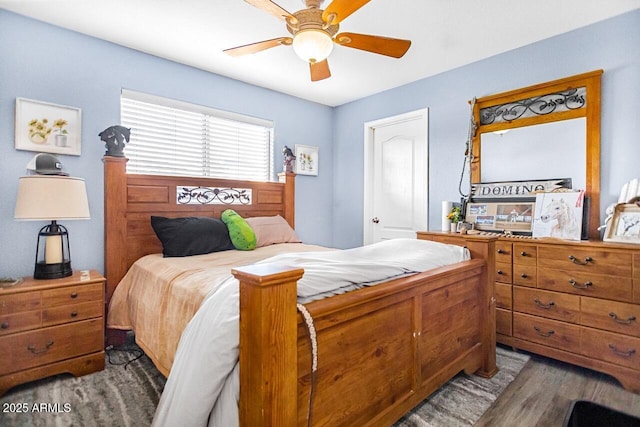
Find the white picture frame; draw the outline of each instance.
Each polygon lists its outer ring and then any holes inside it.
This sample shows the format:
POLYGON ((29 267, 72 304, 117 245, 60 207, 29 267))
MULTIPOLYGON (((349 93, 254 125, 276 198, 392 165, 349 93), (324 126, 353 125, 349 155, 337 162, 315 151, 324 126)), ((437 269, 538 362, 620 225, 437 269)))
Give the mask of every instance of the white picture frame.
POLYGON ((318 164, 319 160, 318 147, 296 144, 294 148, 294 154, 296 157, 296 166, 295 170, 297 174, 317 176, 318 174, 318 164))
POLYGON ((572 192, 550 192, 540 193, 536 194, 535 213, 533 224, 533 237, 537 238, 544 237, 551 237, 569 240, 581 240, 582 234, 582 220, 584 208, 584 191, 576 191, 572 192))
POLYGON ((614 242, 640 244, 640 206, 630 203, 621 203, 616 205, 612 218, 608 221, 603 241, 614 242))
POLYGON ((67 155, 81 155, 81 110, 78 108, 45 102, 22 98, 16 98, 15 123, 15 149, 67 155))

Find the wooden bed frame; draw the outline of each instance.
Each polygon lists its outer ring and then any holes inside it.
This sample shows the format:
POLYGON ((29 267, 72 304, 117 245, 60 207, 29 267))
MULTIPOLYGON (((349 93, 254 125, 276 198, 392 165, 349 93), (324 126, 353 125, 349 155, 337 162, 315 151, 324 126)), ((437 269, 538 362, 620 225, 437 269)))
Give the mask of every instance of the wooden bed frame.
MULTIPOLYGON (((240 425, 253 427, 282 426, 389 426, 461 371, 489 377, 496 373, 495 338, 494 253, 495 238, 468 235, 464 243, 473 256, 471 260, 306 304, 313 320, 318 346, 318 370, 313 374, 310 333, 296 306, 296 284, 305 271, 280 265, 257 265, 233 269, 233 274, 240 280, 240 425)), ((105 157, 105 270, 108 299, 132 263, 145 254, 161 252, 161 247, 149 223, 150 215, 218 217, 229 206, 244 216, 281 215, 294 226, 294 174, 281 175, 281 183, 263 183, 200 178, 135 175, 126 175, 126 158, 105 157), (250 205, 176 205, 176 189, 182 186, 252 188, 254 202, 250 205)))

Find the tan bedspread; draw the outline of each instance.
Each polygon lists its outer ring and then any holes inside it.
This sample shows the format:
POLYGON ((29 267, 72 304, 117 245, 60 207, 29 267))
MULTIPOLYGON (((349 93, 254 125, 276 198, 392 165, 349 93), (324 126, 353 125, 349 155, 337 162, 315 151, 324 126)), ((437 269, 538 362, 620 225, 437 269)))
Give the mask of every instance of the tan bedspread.
POLYGON ((228 278, 233 267, 247 265, 283 253, 329 250, 319 246, 296 243, 288 243, 262 247, 252 251, 240 251, 234 250, 181 258, 163 258, 161 254, 148 255, 140 259, 133 265, 119 284, 110 302, 107 321, 107 327, 115 329, 133 330, 138 344, 151 359, 157 368, 167 377, 170 372, 181 335, 185 327, 197 311, 206 295, 228 278))

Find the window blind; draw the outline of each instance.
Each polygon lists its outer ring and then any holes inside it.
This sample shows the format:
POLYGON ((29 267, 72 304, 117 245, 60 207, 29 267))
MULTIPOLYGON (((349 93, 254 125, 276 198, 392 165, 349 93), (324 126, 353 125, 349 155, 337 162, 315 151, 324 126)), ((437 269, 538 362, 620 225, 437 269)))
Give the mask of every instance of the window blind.
POLYGON ((126 148, 128 173, 194 176, 201 176, 258 181, 270 181, 273 174, 273 122, 159 97, 123 90, 121 98, 121 124, 131 129, 131 136, 126 148))

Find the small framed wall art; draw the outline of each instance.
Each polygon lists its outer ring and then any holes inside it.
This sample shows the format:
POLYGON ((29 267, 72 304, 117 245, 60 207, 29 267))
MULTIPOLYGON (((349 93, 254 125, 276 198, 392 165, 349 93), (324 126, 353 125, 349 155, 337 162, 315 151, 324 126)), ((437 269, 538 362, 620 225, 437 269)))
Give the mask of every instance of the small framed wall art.
POLYGON ((295 144, 296 168, 296 174, 318 176, 318 164, 319 160, 318 155, 318 147, 295 144))
POLYGON ((640 244, 640 207, 632 203, 622 203, 616 205, 613 215, 607 226, 603 240, 605 241, 616 242, 640 244))
POLYGON ((16 98, 15 123, 15 149, 59 154, 74 155, 81 155, 81 110, 78 108, 22 98, 16 98))

